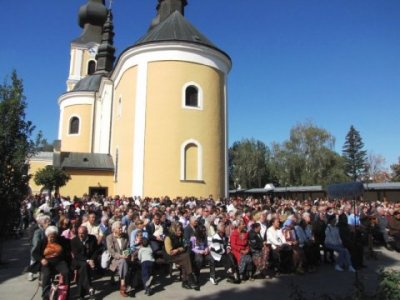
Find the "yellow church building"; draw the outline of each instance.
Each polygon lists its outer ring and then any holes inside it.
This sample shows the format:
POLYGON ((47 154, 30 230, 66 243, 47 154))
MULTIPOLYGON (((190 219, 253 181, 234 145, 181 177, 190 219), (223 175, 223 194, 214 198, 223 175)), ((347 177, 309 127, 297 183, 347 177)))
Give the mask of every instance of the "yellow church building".
MULTIPOLYGON (((136 43, 125 49, 115 60, 113 42, 114 30, 111 10, 107 9, 103 0, 90 0, 79 11, 79 23, 83 30, 81 35, 71 43, 69 75, 67 81, 67 90, 58 100, 60 111, 58 139, 59 147, 52 153, 43 153, 31 159, 31 174, 45 165, 51 164, 62 168, 71 175, 71 180, 59 191, 63 195, 93 194, 160 197, 169 196, 223 197, 228 194, 227 155, 227 77, 231 67, 231 58, 211 42, 184 17, 187 0, 158 0, 157 13, 148 30, 136 43)), ((32 183, 31 187, 34 192, 40 189, 32 183)))

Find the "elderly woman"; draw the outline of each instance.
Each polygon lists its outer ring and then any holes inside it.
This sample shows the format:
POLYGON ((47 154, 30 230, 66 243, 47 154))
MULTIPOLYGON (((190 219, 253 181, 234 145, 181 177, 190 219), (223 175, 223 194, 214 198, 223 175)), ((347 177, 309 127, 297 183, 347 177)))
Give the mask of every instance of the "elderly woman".
POLYGON ((111 256, 111 261, 109 269, 113 272, 118 271, 119 276, 120 280, 120 293, 122 297, 128 297, 129 290, 133 290, 130 288, 128 289, 126 284, 128 273, 128 258, 130 257, 129 250, 129 244, 128 240, 122 233, 122 225, 120 221, 115 221, 112 225, 112 233, 106 239, 107 249, 111 256))
POLYGON ((42 299, 49 299, 49 296, 51 284, 51 277, 60 272, 62 276, 62 282, 69 287, 70 282, 69 275, 69 270, 67 262, 67 256, 69 252, 67 244, 64 238, 58 236, 58 228, 55 226, 48 226, 45 231, 45 241, 42 253, 42 257, 40 261, 41 265, 42 285, 43 292, 42 293, 42 299))
POLYGON ((183 228, 182 224, 178 222, 175 222, 170 225, 169 234, 164 238, 165 251, 170 260, 174 263, 182 267, 182 280, 183 278, 182 287, 188 289, 194 288, 196 290, 201 290, 197 284, 192 271, 192 267, 191 262, 190 255, 187 251, 188 243, 183 236, 183 228))

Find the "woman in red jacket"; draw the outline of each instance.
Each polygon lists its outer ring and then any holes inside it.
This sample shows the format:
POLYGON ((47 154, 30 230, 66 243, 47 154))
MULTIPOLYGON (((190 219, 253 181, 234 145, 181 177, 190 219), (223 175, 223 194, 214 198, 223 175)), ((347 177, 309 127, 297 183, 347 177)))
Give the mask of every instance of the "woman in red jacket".
POLYGON ((253 267, 248 238, 248 234, 244 220, 240 220, 238 225, 236 229, 232 233, 230 237, 230 242, 231 250, 236 262, 237 262, 241 279, 246 280, 248 279, 253 280, 253 267))

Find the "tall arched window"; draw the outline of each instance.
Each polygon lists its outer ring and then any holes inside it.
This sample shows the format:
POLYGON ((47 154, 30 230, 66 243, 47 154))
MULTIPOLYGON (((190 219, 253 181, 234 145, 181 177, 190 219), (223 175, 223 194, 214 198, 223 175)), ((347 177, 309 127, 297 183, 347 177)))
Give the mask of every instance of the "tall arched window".
POLYGON ((188 82, 183 86, 182 95, 182 107, 184 108, 201 110, 203 107, 203 94, 202 90, 200 86, 194 82, 188 82))
POLYGON ((197 180, 198 178, 197 174, 198 172, 198 147, 194 144, 188 144, 185 148, 185 180, 197 180))
POLYGON ((88 67, 87 74, 90 75, 94 74, 96 70, 96 62, 94 60, 90 60, 88 63, 88 67))
POLYGON ((79 131, 80 121, 78 117, 75 116, 71 118, 69 124, 69 134, 79 134, 79 131))
POLYGON ((202 175, 202 147, 197 141, 193 140, 189 140, 182 144, 181 149, 181 180, 194 181, 198 181, 203 180, 202 175))

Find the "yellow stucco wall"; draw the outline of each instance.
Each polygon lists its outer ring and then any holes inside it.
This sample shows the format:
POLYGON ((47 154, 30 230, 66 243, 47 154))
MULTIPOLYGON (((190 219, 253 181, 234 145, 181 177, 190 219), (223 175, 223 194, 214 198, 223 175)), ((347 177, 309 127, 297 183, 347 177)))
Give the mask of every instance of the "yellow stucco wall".
POLYGON ((66 152, 91 152, 92 119, 92 105, 84 105, 73 105, 65 107, 63 115, 63 123, 62 127, 63 129, 62 136, 61 151, 66 152), (69 124, 70 120, 73 116, 77 116, 80 120, 79 133, 77 134, 69 134, 69 124))
POLYGON ((66 186, 60 188, 60 194, 73 197, 74 196, 80 197, 84 194, 89 192, 90 187, 108 187, 108 195, 114 195, 114 182, 113 184, 114 177, 112 172, 99 171, 71 170, 65 170, 71 176, 71 180, 67 184, 66 186))
POLYGON ((115 166, 116 160, 116 150, 118 147, 118 176, 117 181, 115 184, 115 190, 116 194, 132 195, 133 151, 134 123, 136 91, 137 71, 137 67, 132 67, 124 72, 118 84, 115 88, 114 94, 113 109, 112 136, 111 145, 111 154, 113 157, 115 166), (121 97, 121 104, 119 104, 119 100, 121 97))
POLYGON ((52 165, 52 161, 41 160, 37 160, 33 159, 29 161, 30 167, 28 173, 30 175, 32 175, 29 182, 29 187, 31 188, 32 194, 39 194, 42 188, 42 186, 39 186, 35 184, 34 180, 34 176, 37 171, 47 166, 48 165, 52 165))
POLYGON ((144 180, 144 195, 157 196, 169 195, 170 197, 191 195, 199 197, 211 194, 215 197, 224 196, 225 152, 224 79, 224 75, 219 71, 207 66, 192 63, 182 62, 166 61, 162 62, 153 62, 148 64, 148 76, 146 118, 144 180), (196 182, 180 180, 181 156, 181 146, 186 140, 195 139, 202 147, 203 157, 203 181, 196 182), (189 82, 195 82, 203 89, 203 110, 187 109, 182 108, 182 93, 184 85, 189 82))

